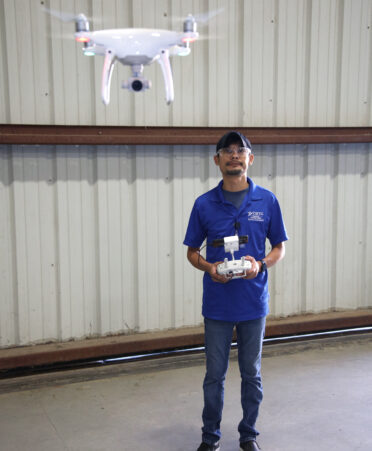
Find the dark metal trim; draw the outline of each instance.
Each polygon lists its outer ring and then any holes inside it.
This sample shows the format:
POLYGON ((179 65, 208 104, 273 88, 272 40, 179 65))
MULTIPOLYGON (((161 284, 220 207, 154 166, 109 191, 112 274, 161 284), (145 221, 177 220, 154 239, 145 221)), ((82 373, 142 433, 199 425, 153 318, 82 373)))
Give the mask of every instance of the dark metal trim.
MULTIPOLYGON (((234 127, 132 127, 108 126, 66 126, 32 125, 0 125, 0 144, 56 145, 60 144, 69 145, 214 145, 223 134, 234 127)), ((258 128, 236 127, 249 138, 253 144, 308 144, 331 143, 372 143, 372 127, 294 128, 258 128)))
MULTIPOLYGON (((186 347, 203 346, 204 342, 204 335, 202 326, 195 328, 188 328, 176 329, 168 331, 99 338, 75 342, 59 343, 7 349, 0 350, 0 370, 28 367, 60 363, 127 355, 186 347)), ((298 316, 275 320, 267 320, 266 337, 276 337, 323 331, 372 326, 372 309, 347 312, 339 312, 298 316)))

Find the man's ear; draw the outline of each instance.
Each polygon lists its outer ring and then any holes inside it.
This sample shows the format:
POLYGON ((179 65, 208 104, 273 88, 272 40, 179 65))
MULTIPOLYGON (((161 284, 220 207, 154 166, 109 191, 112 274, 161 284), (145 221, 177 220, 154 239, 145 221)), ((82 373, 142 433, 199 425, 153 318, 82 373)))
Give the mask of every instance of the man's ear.
POLYGON ((214 155, 214 161, 217 166, 219 166, 219 158, 220 158, 218 154, 214 155))
POLYGON ((254 155, 252 152, 249 156, 249 163, 248 163, 250 166, 253 165, 254 159, 254 155))

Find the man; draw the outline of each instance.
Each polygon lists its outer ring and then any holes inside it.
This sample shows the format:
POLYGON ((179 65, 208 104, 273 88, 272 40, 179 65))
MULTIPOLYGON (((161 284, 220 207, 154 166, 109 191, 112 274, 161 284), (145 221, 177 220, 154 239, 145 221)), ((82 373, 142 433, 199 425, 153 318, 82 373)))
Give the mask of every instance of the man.
POLYGON ((202 442, 197 451, 220 451, 219 441, 221 436, 220 428, 224 396, 224 383, 228 365, 233 329, 236 328, 239 366, 241 375, 241 401, 243 412, 243 417, 238 427, 240 438, 240 449, 244 451, 256 451, 260 449, 256 441, 258 433, 255 426, 260 404, 262 400, 261 367, 261 353, 269 298, 268 287, 268 269, 284 257, 285 251, 284 241, 288 240, 279 204, 273 193, 255 184, 247 176, 248 168, 253 164, 254 158, 250 142, 241 132, 233 131, 223 136, 217 144, 214 160, 221 172, 223 179, 217 187, 196 199, 191 215, 184 243, 188 246, 187 257, 193 266, 205 272, 203 282, 203 312, 205 330, 206 373, 203 385, 204 398, 202 442), (235 260, 243 256, 251 262, 251 268, 244 278, 228 278, 217 273, 217 266, 227 256, 224 251, 224 247, 212 247, 212 241, 233 235, 248 236, 248 242, 235 253, 235 260), (206 238, 207 249, 206 260, 200 254, 200 247, 206 238), (265 256, 265 247, 266 237, 271 245, 271 251, 265 256))

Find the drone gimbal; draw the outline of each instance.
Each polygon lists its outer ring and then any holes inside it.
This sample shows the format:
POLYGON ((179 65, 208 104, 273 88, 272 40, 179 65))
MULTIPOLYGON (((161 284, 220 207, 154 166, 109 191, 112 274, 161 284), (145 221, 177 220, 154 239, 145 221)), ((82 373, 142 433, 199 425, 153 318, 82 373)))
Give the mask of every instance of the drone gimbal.
POLYGON ((130 77, 127 81, 122 83, 122 87, 123 89, 127 89, 133 92, 139 92, 144 91, 150 88, 151 88, 151 82, 143 77, 142 75, 143 69, 143 65, 133 65, 132 67, 131 65, 132 73, 132 77, 130 77))

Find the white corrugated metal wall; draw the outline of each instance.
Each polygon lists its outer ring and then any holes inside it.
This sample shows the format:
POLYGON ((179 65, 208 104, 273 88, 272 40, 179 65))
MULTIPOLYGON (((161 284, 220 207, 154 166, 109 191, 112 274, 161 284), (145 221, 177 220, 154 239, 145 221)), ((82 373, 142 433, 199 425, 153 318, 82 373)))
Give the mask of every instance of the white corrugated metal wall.
POLYGON ((370 126, 372 122, 372 0, 107 0, 0 0, 0 123, 35 124, 186 126, 370 126), (105 107, 100 100, 100 85, 103 57, 84 57, 80 45, 73 40, 74 24, 62 22, 42 12, 41 4, 58 10, 93 15, 93 29, 120 27, 138 27, 182 29, 182 20, 189 12, 196 13, 224 9, 206 25, 199 24, 201 35, 211 39, 194 42, 190 56, 172 58, 176 99, 171 107, 166 105, 162 75, 157 63, 145 68, 145 74, 153 83, 153 88, 145 93, 136 94, 120 89, 121 82, 129 77, 130 69, 117 64, 112 81, 110 106, 105 107))
MULTIPOLYGON (((0 0, 0 123, 15 124, 221 126, 226 127, 253 126, 372 126, 372 0, 76 0, 0 0), (139 96, 120 89, 120 81, 129 77, 129 69, 118 66, 113 77, 111 103, 104 108, 99 95, 102 59, 84 57, 72 38, 73 25, 60 22, 40 11, 40 5, 94 16, 94 28, 141 26, 180 29, 182 21, 173 18, 223 8, 225 10, 199 31, 213 39, 196 41, 190 57, 174 58, 175 102, 171 107, 165 105, 162 75, 156 64, 146 68, 144 73, 153 81, 153 89, 139 96)), ((1 146, 0 154, 0 347, 115 333, 164 329, 200 323, 201 275, 186 260, 182 241, 194 197, 215 185, 219 177, 212 160, 213 146, 96 146, 1 146)), ((256 181, 276 193, 282 205, 290 237, 285 261, 271 271, 271 311, 273 316, 370 307, 372 243, 368 233, 372 227, 371 145, 305 145, 255 146, 256 158, 252 173, 256 181)))
MULTIPOLYGON (((0 154, 0 347, 107 334, 163 329, 199 324, 201 320, 201 274, 187 262, 182 242, 194 198, 217 184, 219 175, 212 159, 214 146, 136 147, 116 146, 98 147, 70 146, 1 146, 0 154)), ((372 145, 357 144, 353 145, 319 145, 255 146, 256 159, 251 174, 256 182, 274 191, 280 200, 290 237, 285 260, 270 271, 271 313, 275 317, 299 313, 372 307, 371 291, 372 243, 369 233, 372 229, 372 145)))

